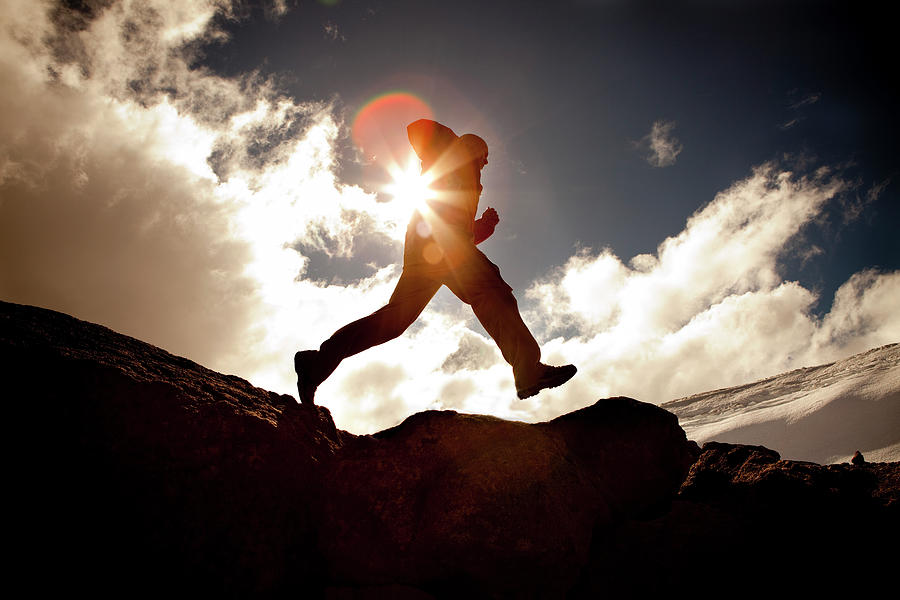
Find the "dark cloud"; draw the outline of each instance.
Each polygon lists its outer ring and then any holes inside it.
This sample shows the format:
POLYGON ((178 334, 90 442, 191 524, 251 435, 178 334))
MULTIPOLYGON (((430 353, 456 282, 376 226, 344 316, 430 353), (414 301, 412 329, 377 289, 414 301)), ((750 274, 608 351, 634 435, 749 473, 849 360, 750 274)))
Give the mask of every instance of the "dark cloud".
MULTIPOLYGON (((333 284, 349 285, 371 276, 380 268, 401 262, 402 256, 402 247, 384 234, 374 230, 370 230, 354 238, 352 254, 342 255, 333 251, 327 251, 306 242, 294 246, 307 260, 304 277, 311 280, 333 284)), ((340 245, 323 229, 313 234, 316 238, 326 240, 326 245, 333 250, 340 245)))
POLYGON ((296 144, 296 140, 302 138, 319 120, 321 107, 282 102, 281 110, 276 109, 273 115, 250 123, 231 135, 222 135, 217 139, 207 160, 210 167, 221 181, 226 181, 236 172, 257 172, 282 162, 287 159, 296 144))
POLYGON ((339 234, 335 230, 334 224, 324 219, 313 220, 307 223, 307 228, 304 237, 294 247, 304 255, 308 255, 312 252, 318 252, 330 258, 341 258, 365 263, 377 263, 383 265, 395 262, 399 255, 399 245, 381 232, 372 216, 359 210, 341 210, 339 234))
MULTIPOLYGON (((112 1, 84 1, 59 4, 50 11, 50 28, 45 42, 52 53, 51 75, 58 77, 64 67, 75 65, 83 76, 102 87, 103 92, 116 99, 135 101, 147 107, 166 101, 201 124, 219 128, 226 127, 234 115, 255 110, 261 100, 278 107, 277 113, 262 121, 250 123, 227 144, 227 138, 219 139, 212 163, 219 169, 233 163, 258 168, 291 140, 297 139, 310 125, 310 119, 326 107, 321 102, 296 103, 279 92, 275 75, 263 76, 254 69, 226 78, 215 76, 199 62, 213 49, 221 46, 230 37, 221 26, 250 16, 239 3, 221 3, 213 9, 203 3, 144 2, 125 4, 112 1), (84 33, 93 26, 89 36, 84 33), (222 160, 236 157, 235 161, 222 160)), ((266 4, 266 14, 283 15, 287 9, 282 1, 266 4)))
POLYGON ((441 367, 442 371, 451 374, 463 370, 479 370, 488 368, 498 362, 498 352, 494 346, 486 342, 481 337, 467 332, 461 339, 458 348, 446 358, 441 367))

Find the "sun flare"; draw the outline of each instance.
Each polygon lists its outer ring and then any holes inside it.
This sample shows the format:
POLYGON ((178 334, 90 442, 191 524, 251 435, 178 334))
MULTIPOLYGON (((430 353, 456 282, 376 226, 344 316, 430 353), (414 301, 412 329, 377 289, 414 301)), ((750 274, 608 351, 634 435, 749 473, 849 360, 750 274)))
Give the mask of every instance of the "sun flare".
POLYGON ((392 202, 396 203, 398 209, 408 214, 415 210, 423 207, 425 201, 433 197, 436 193, 430 187, 433 178, 425 174, 420 173, 420 162, 416 156, 412 155, 404 166, 396 164, 389 167, 388 171, 392 181, 383 188, 384 192, 392 196, 392 202))

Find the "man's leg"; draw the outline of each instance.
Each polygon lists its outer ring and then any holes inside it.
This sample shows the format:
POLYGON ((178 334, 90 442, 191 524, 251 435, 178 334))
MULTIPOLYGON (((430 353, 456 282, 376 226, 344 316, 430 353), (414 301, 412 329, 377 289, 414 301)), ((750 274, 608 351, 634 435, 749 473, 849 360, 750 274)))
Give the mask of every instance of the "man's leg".
POLYGON ((440 287, 441 283, 417 273, 404 271, 387 305, 373 313, 349 324, 336 331, 329 339, 322 343, 318 351, 302 351, 295 354, 295 369, 298 375, 298 389, 303 403, 313 403, 315 389, 334 371, 343 359, 400 336, 415 320, 440 287))
POLYGON ((471 305, 476 316, 497 344, 505 360, 512 366, 519 398, 531 397, 542 389, 562 384, 574 375, 575 367, 571 365, 564 367, 551 367, 540 362, 540 347, 522 319, 511 287, 502 279, 499 269, 482 253, 473 247, 471 255, 456 268, 450 272, 444 282, 460 299, 471 305))

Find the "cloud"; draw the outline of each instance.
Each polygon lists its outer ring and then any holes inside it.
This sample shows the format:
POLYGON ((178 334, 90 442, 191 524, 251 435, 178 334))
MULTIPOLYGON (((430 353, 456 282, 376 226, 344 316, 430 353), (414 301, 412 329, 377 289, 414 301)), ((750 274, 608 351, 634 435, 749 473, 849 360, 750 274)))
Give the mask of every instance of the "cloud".
POLYGON ((353 398, 355 403, 354 410, 356 421, 372 425, 384 423, 398 423, 409 415, 406 402, 397 392, 400 384, 411 376, 401 365, 372 361, 342 378, 340 386, 341 393, 347 397, 353 398))
POLYGON ((264 3, 265 16, 271 20, 276 21, 285 15, 288 11, 287 0, 270 0, 264 3))
POLYGON ((875 183, 863 194, 857 194, 843 198, 841 204, 843 225, 846 225, 858 219, 864 214, 867 207, 878 199, 890 183, 891 177, 875 183))
MULTIPOLYGON (((793 110, 816 103, 821 99, 821 93, 808 93, 797 99, 792 101, 789 108, 793 110)), ((796 92, 790 96, 796 97, 796 92)))
POLYGON ((789 103, 788 108, 798 114, 792 117, 778 127, 783 130, 787 130, 793 128, 806 118, 801 109, 816 103, 821 99, 821 93, 815 92, 801 94, 799 90, 793 89, 788 92, 789 103))
POLYGON ((855 353, 900 340, 900 321, 896 314, 896 300, 900 295, 900 272, 883 272, 873 269, 867 269, 854 275, 836 291, 832 309, 825 317, 816 331, 811 344, 816 354, 822 355, 824 360, 855 353))
POLYGON ((655 167, 667 167, 675 164, 677 157, 683 149, 682 145, 673 134, 675 123, 671 121, 658 120, 653 123, 650 133, 634 144, 644 155, 648 163, 655 167))
MULTIPOLYGON (((856 274, 838 290, 830 311, 820 319, 812 311, 819 297, 796 282, 784 280, 779 267, 787 252, 817 252, 816 247, 805 248, 797 234, 822 215, 825 205, 848 191, 850 186, 824 169, 806 175, 797 174, 768 162, 721 194, 691 217, 681 233, 662 242, 654 255, 639 255, 626 264, 609 249, 583 251, 570 258, 565 265, 531 287, 527 295, 537 303, 527 317, 548 341, 544 348, 579 366, 578 378, 598 395, 625 394, 656 403, 711 389, 743 383, 800 366, 822 363, 899 339, 900 318, 889 309, 890 295, 900 293, 900 274, 866 271, 856 274)), ((563 388, 547 393, 555 410, 582 404, 581 390, 563 388)))
POLYGON ((345 36, 340 30, 336 24, 328 20, 323 26, 324 33, 327 38, 333 41, 346 41, 347 38, 345 36))
POLYGON ((447 373, 452 374, 464 369, 471 370, 478 370, 483 369, 499 362, 500 358, 498 351, 493 343, 486 342, 482 337, 468 332, 462 338, 456 351, 449 355, 441 366, 441 370, 447 373))
POLYGON ((193 64, 197 47, 221 42, 225 35, 215 27, 215 14, 234 19, 229 3, 151 1, 85 4, 82 10, 25 1, 3 4, 0 41, 0 201, 0 295, 7 300, 42 305, 105 324, 221 370, 235 372, 282 391, 290 391, 290 357, 298 346, 329 335, 343 315, 378 302, 367 295, 390 287, 394 269, 371 269, 348 285, 326 285, 304 278, 309 262, 302 249, 317 248, 345 257, 368 238, 394 245, 403 236, 405 215, 389 202, 378 202, 374 194, 337 181, 335 146, 342 127, 331 104, 296 102, 254 74, 222 79, 193 64))

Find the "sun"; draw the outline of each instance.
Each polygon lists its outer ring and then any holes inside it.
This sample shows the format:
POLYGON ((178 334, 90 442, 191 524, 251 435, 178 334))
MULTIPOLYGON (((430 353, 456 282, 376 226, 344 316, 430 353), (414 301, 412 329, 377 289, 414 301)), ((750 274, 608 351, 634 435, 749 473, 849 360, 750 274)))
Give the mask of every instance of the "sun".
POLYGON ((388 172, 391 178, 391 182, 384 186, 383 191, 392 197, 392 203, 396 203, 397 208, 406 213, 410 213, 414 210, 424 208, 426 200, 435 197, 435 193, 430 187, 433 178, 420 173, 420 163, 416 155, 410 155, 405 166, 395 164, 388 167, 388 172))

